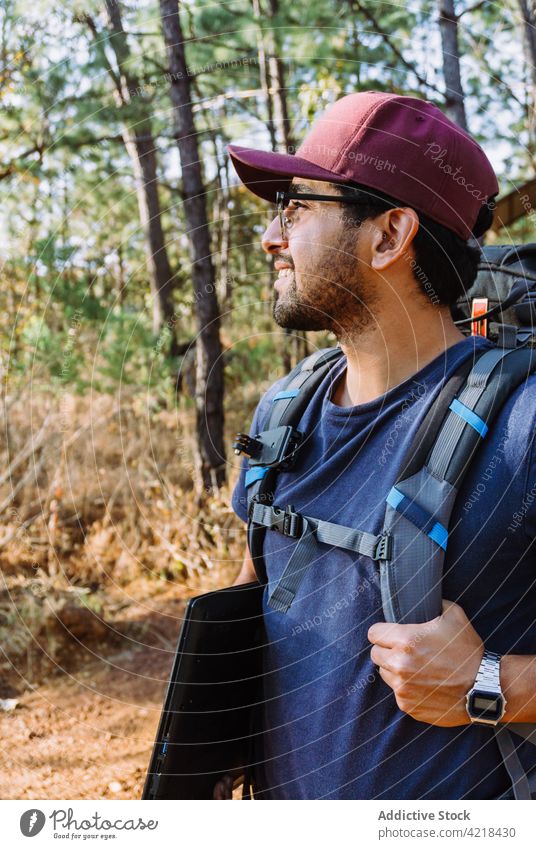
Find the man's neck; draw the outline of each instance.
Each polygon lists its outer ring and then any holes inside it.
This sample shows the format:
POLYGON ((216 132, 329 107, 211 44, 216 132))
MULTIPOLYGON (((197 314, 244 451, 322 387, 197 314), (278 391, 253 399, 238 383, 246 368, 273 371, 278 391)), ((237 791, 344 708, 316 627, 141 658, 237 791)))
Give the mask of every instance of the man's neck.
POLYGON ((340 406, 356 406, 376 399, 415 374, 446 350, 464 339, 463 335, 454 324, 449 311, 445 310, 426 310, 416 315, 398 314, 396 320, 380 321, 354 338, 342 338, 339 343, 347 358, 347 368, 334 389, 332 402, 340 406))

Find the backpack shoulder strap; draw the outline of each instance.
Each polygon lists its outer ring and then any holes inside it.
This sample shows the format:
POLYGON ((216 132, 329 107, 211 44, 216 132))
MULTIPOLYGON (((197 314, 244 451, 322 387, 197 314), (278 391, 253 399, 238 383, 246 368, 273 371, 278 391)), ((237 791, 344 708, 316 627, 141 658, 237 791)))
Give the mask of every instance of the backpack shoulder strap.
POLYGON ((252 507, 257 503, 269 505, 273 502, 278 471, 291 468, 297 457, 303 436, 295 429, 318 387, 326 375, 344 353, 340 347, 318 350, 304 359, 290 372, 281 389, 274 397, 265 424, 265 429, 252 438, 239 433, 234 446, 236 453, 245 453, 248 458, 249 467, 245 481, 248 492, 248 544, 258 579, 262 583, 266 583, 266 571, 263 558, 263 546, 266 528, 252 522, 252 507))
MULTIPOLYGON (((385 531, 393 534, 392 561, 380 563, 382 603, 386 621, 419 623, 430 620, 441 613, 443 565, 448 539, 448 526, 456 496, 475 452, 507 398, 536 368, 536 351, 529 349, 495 349, 484 352, 472 367, 458 392, 452 398, 452 388, 459 382, 458 378, 446 385, 425 419, 417 435, 420 441, 415 445, 401 476, 387 497, 385 531), (430 448, 425 436, 434 428, 438 433, 430 448), (425 451, 428 458, 419 469, 425 451), (437 431, 437 423, 442 414, 442 421, 437 431)), ((536 746, 536 725, 508 723, 494 727, 495 735, 500 754, 512 784, 512 792, 515 799, 531 799, 536 789, 535 774, 528 777, 519 758, 512 734, 536 746)))
POLYGON ((427 622, 441 613, 443 563, 448 540, 448 526, 456 496, 474 455, 506 399, 536 367, 536 351, 528 349, 503 349, 493 348, 482 353, 471 367, 464 381, 459 382, 464 370, 447 383, 422 423, 401 474, 388 494, 384 530, 393 536, 392 561, 380 564, 380 579, 383 610, 386 621, 405 623, 427 622))

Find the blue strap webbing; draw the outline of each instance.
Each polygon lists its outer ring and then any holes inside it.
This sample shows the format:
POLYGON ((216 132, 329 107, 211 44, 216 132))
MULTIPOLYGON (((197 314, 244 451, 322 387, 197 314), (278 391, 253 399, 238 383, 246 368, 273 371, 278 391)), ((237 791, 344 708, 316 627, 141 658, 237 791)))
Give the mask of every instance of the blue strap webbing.
POLYGON ((266 474, 268 470, 268 467, 257 466, 251 468, 246 471, 245 478, 245 484, 246 488, 247 488, 257 481, 262 479, 266 474))
POLYGON ((482 438, 488 433, 488 426, 481 417, 456 398, 450 403, 449 409, 451 410, 467 422, 475 430, 479 433, 482 438))
POLYGON ((283 390, 277 393, 272 400, 272 403, 279 400, 288 399, 296 397, 299 393, 300 389, 299 388, 291 390, 283 390))
POLYGON ((392 487, 386 499, 387 503, 425 533, 444 550, 446 550, 448 538, 448 530, 429 513, 414 500, 409 498, 401 492, 396 487, 392 487))

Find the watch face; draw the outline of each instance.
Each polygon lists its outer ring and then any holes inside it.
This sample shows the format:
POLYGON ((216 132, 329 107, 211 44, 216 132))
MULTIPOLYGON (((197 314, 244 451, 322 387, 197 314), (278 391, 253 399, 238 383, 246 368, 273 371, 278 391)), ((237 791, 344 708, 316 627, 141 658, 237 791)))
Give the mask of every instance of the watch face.
POLYGON ((496 722, 501 718, 503 712, 504 702, 504 698, 501 694, 479 690, 475 690, 469 695, 468 704, 468 709, 472 718, 496 722))

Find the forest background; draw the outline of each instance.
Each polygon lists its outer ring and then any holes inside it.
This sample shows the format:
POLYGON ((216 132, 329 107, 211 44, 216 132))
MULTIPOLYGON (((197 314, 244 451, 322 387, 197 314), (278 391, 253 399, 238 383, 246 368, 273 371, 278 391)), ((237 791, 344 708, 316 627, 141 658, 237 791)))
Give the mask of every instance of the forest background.
POLYGON ((5 798, 139 798, 186 597, 233 582, 244 550, 244 530, 229 506, 239 464, 230 447, 235 431, 247 428, 259 395, 309 350, 335 341, 327 334, 284 333, 271 320, 272 265, 260 250, 260 236, 273 211, 238 184, 225 150, 229 142, 293 153, 316 114, 345 93, 373 89, 418 95, 433 101, 481 142, 497 170, 503 196, 514 199, 517 211, 491 240, 516 243, 534 240, 535 217, 529 200, 534 194, 536 135, 536 11, 531 0, 493 2, 336 0, 238 0, 234 2, 89 0, 69 2, 2 0, 0 7, 0 367, 2 386, 0 405, 0 730, 0 797, 5 798))

